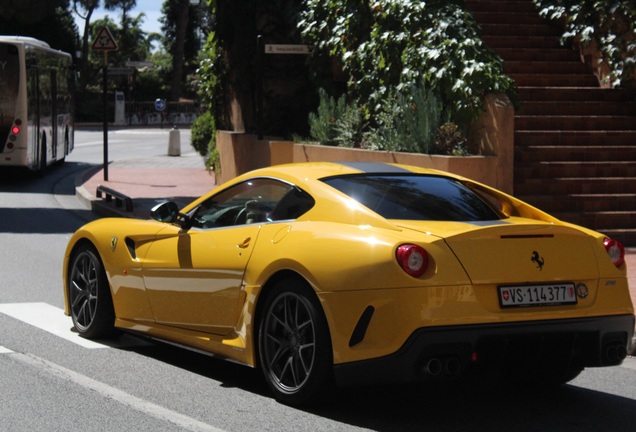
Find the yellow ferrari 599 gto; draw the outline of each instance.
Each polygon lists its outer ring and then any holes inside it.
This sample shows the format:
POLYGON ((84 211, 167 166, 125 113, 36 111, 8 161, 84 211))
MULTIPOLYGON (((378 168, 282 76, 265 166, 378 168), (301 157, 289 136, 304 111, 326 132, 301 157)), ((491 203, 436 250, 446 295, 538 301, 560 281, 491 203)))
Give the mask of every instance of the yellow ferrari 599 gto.
POLYGON ((562 384, 576 377, 584 368, 617 365, 625 359, 634 329, 634 311, 628 290, 623 245, 599 233, 561 221, 513 197, 482 184, 447 173, 403 165, 368 163, 316 163, 283 165, 261 169, 239 176, 180 210, 170 201, 153 208, 152 220, 104 218, 85 225, 70 238, 64 261, 64 293, 67 311, 79 333, 88 338, 105 338, 126 331, 165 340, 260 369, 278 401, 300 405, 320 398, 335 385, 449 380, 472 375, 547 384, 562 384))

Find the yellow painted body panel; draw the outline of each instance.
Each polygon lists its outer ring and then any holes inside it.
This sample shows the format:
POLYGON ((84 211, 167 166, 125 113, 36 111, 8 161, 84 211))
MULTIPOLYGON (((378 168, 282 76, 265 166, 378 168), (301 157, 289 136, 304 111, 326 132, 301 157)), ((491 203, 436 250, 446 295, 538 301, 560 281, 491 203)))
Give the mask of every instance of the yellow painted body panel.
MULTIPOLYGON (((71 239, 65 255, 64 275, 66 310, 69 314, 67 284, 69 260, 78 242, 88 241, 95 245, 104 264, 112 291, 116 317, 116 326, 200 349, 252 366, 256 365, 255 340, 258 307, 271 285, 280 275, 300 277, 315 291, 327 320, 332 341, 334 365, 395 354, 417 328, 610 316, 634 313, 628 291, 625 264, 618 268, 611 263, 603 247, 603 235, 562 222, 510 196, 462 178, 450 176, 496 201, 508 218, 488 223, 435 222, 387 220, 320 181, 321 177, 359 172, 343 165, 325 163, 273 167, 239 177, 182 209, 185 214, 214 193, 254 176, 275 177, 300 187, 317 201, 314 207, 296 220, 243 225, 236 227, 185 231, 176 226, 159 222, 121 219, 102 219, 79 229, 71 239), (503 309, 499 305, 497 286, 511 284, 560 282, 584 283, 590 292, 575 305, 503 309), (396 247, 405 242, 421 245, 430 257, 427 271, 417 279, 407 275, 395 260, 396 247), (376 309, 363 341, 350 347, 349 342, 359 318, 369 305, 376 309), (536 250, 541 253, 542 268, 530 260, 536 250)), ((420 173, 447 174, 419 168, 404 167, 420 173)))

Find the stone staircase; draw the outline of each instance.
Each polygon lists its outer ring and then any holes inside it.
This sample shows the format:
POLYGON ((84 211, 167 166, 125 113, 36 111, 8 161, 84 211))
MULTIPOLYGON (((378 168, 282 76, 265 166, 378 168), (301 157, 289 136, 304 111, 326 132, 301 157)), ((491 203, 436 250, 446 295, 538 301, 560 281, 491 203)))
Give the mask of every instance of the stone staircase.
POLYGON ((486 43, 503 58, 506 73, 517 82, 520 107, 515 116, 515 146, 514 195, 557 217, 604 233, 623 242, 627 246, 636 247, 636 91, 601 88, 598 80, 589 67, 582 63, 578 52, 559 44, 560 29, 541 17, 531 0, 467 0, 466 5, 482 28, 482 36, 486 43))

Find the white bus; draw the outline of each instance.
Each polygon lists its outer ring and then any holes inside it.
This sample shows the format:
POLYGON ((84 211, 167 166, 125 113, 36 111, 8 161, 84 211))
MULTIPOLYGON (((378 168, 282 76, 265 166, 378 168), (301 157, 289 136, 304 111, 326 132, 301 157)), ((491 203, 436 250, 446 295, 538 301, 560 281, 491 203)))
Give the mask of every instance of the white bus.
POLYGON ((33 38, 18 36, 0 36, 0 169, 4 166, 25 167, 31 170, 43 171, 48 165, 64 160, 74 147, 73 90, 73 82, 72 59, 70 54, 53 49, 46 43, 33 38))

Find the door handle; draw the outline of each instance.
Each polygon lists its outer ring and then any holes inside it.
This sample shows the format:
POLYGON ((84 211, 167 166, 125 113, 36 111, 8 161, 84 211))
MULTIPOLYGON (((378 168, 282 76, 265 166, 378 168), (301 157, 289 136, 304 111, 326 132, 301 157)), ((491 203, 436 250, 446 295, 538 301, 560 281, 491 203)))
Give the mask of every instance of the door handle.
POLYGON ((243 243, 237 245, 239 248, 244 249, 248 247, 251 241, 251 237, 247 237, 243 242, 243 243))

